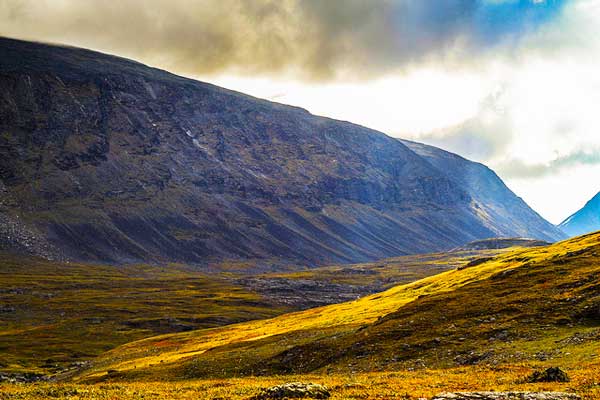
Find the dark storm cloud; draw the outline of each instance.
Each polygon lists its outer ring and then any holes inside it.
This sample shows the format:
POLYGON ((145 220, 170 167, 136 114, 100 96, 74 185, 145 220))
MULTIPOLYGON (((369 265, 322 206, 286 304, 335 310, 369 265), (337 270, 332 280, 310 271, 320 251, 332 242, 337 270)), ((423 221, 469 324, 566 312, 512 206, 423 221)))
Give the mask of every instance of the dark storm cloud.
POLYGON ((524 36, 560 14, 566 0, 404 0, 390 1, 338 0, 202 0, 194 1, 122 0, 118 2, 66 0, 58 1, 21 0, 3 0, 0 4, 0 34, 44 41, 59 42, 104 50, 162 65, 180 72, 202 74, 232 70, 248 73, 273 73, 289 71, 311 78, 332 78, 341 72, 358 77, 372 76, 430 61, 461 63, 486 53, 496 51, 499 46, 508 49, 524 36))

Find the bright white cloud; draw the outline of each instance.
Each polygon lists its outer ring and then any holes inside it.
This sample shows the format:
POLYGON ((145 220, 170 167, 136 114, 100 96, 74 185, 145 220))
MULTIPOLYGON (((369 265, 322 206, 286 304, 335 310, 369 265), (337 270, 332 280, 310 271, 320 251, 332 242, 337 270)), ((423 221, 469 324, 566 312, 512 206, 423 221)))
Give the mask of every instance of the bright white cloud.
POLYGON ((365 82, 361 81, 346 83, 337 82, 310 84, 281 79, 265 78, 243 78, 232 76, 221 76, 210 80, 215 84, 279 102, 304 107, 313 113, 339 119, 347 120, 380 130, 394 136, 415 137, 421 133, 441 128, 461 122, 476 113, 480 103, 493 87, 493 83, 487 81, 484 76, 470 73, 458 72, 448 72, 429 68, 415 70, 405 74, 365 82))
POLYGON ((534 179, 528 179, 514 178, 507 181, 510 188, 525 199, 536 211, 553 223, 558 224, 579 209, 599 191, 600 187, 598 180, 600 173, 600 165, 582 165, 569 169, 561 170, 555 173, 534 179))

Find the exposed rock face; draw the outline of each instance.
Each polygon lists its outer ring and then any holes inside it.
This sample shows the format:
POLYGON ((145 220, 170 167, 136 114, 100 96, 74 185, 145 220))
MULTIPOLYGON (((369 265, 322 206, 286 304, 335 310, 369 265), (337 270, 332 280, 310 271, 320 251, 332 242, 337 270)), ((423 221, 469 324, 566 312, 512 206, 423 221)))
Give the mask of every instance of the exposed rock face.
MULTIPOLYGON (((506 239, 519 241, 519 238, 531 238, 546 241, 554 241, 559 238, 564 240, 566 236, 553 225, 541 218, 539 214, 533 210, 519 197, 515 195, 491 169, 482 164, 466 160, 462 157, 435 147, 404 140, 402 142, 441 171, 447 171, 450 179, 466 189, 473 199, 476 211, 480 216, 483 224, 495 233, 492 236, 517 239, 506 239), (507 235, 508 230, 514 234, 507 235)), ((522 241, 511 245, 524 245, 522 241)))
POLYGON ((331 395, 328 389, 324 386, 318 384, 308 383, 300 383, 296 382, 294 383, 288 383, 271 387, 264 390, 258 395, 253 397, 253 400, 268 400, 275 399, 298 398, 328 399, 331 395))
POLYGON ((577 400, 582 399, 578 396, 573 394, 557 392, 542 392, 538 393, 532 392, 466 392, 462 393, 447 393, 441 394, 433 398, 432 400, 510 400, 577 400))
POLYGON ((463 176, 464 167, 485 168, 465 160, 441 168, 400 142, 381 133, 352 124, 315 116, 304 110, 265 101, 164 72, 128 60, 84 50, 0 39, 0 180, 15 203, 4 214, 22 221, 23 230, 40 233, 40 241, 74 259, 114 262, 141 261, 207 263, 231 259, 273 261, 308 265, 364 261, 404 254, 445 250, 475 239, 496 236, 525 236, 555 241, 562 235, 512 194, 492 172, 478 176, 475 184, 463 176), (508 211, 494 202, 511 200, 508 211), (494 188, 493 197, 477 192, 494 188))

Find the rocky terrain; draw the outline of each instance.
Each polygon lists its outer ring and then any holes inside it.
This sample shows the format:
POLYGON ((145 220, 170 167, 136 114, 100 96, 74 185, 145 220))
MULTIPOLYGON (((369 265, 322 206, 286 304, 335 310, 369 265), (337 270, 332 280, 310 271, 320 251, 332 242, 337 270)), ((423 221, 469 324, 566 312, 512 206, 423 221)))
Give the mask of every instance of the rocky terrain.
POLYGON ((518 238, 493 238, 489 239, 484 239, 471 242, 459 247, 454 250, 461 251, 495 249, 500 249, 518 246, 519 247, 536 247, 549 245, 550 243, 544 241, 538 240, 518 238))
POLYGON ((13 199, 0 213, 9 228, 1 231, 0 243, 17 251, 54 257, 115 263, 146 261, 157 263, 178 262, 207 265, 228 260, 252 260, 266 268, 292 264, 311 265, 368 261, 391 256, 446 250, 476 239, 498 236, 520 236, 552 241, 562 238, 562 234, 523 203, 489 169, 437 149, 391 139, 385 134, 346 122, 315 116, 302 109, 269 102, 151 68, 132 61, 86 50, 5 39, 0 39, 0 181, 5 189, 1 196, 13 199))
POLYGON ((303 309, 354 300, 360 297, 383 291, 397 285, 408 283, 449 270, 466 268, 486 262, 503 253, 518 248, 540 246, 540 241, 521 239, 490 239, 471 243, 450 252, 404 256, 380 260, 370 263, 350 264, 311 268, 289 272, 284 272, 244 275, 233 279, 232 283, 246 288, 252 292, 258 293, 276 304, 303 309), (496 240, 500 242, 493 246, 496 240), (484 246, 481 241, 489 245, 484 246))
POLYGON ((304 309, 353 300, 365 295, 374 293, 381 289, 381 286, 373 284, 361 285, 357 285, 338 283, 334 283, 321 280, 291 278, 279 277, 262 277, 245 277, 235 280, 235 283, 247 288, 252 291, 260 294, 279 304, 297 308, 304 309))
POLYGON ((264 389, 260 394, 254 396, 249 400, 261 400, 284 399, 300 398, 323 399, 327 399, 331 397, 331 392, 327 387, 318 384, 297 382, 292 382, 264 389))
POLYGON ((35 254, 50 260, 61 259, 60 252, 49 243, 43 235, 34 228, 20 220, 19 214, 12 211, 18 206, 2 182, 0 180, 0 250, 9 251, 15 251, 19 253, 30 254, 35 254))

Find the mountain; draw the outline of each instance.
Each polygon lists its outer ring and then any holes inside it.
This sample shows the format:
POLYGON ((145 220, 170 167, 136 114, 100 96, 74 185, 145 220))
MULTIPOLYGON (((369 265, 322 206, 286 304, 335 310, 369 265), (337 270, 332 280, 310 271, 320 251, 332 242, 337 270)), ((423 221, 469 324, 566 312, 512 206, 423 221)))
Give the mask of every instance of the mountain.
POLYGON ((392 256, 450 249, 478 238, 520 236, 552 241, 562 238, 562 234, 523 203, 489 169, 432 147, 402 142, 365 127, 313 115, 303 109, 274 103, 175 75, 125 59, 86 50, 0 38, 0 192, 1 248, 56 258, 110 262, 181 262, 199 264, 219 263, 230 260, 253 260, 268 267, 272 263, 314 265, 366 261, 392 256))
POLYGON ((560 229, 571 237, 595 231, 600 230, 600 193, 599 193, 586 203, 584 207, 569 217, 558 226, 560 229))
POLYGON ((547 238, 565 238, 565 236, 533 210, 520 198, 516 196, 492 170, 485 165, 467 160, 460 156, 428 145, 403 140, 402 142, 441 171, 445 171, 449 179, 455 182, 466 190, 475 202, 477 211, 483 223, 493 232, 495 237, 511 237, 504 232, 514 232, 513 237, 542 239, 547 238))

